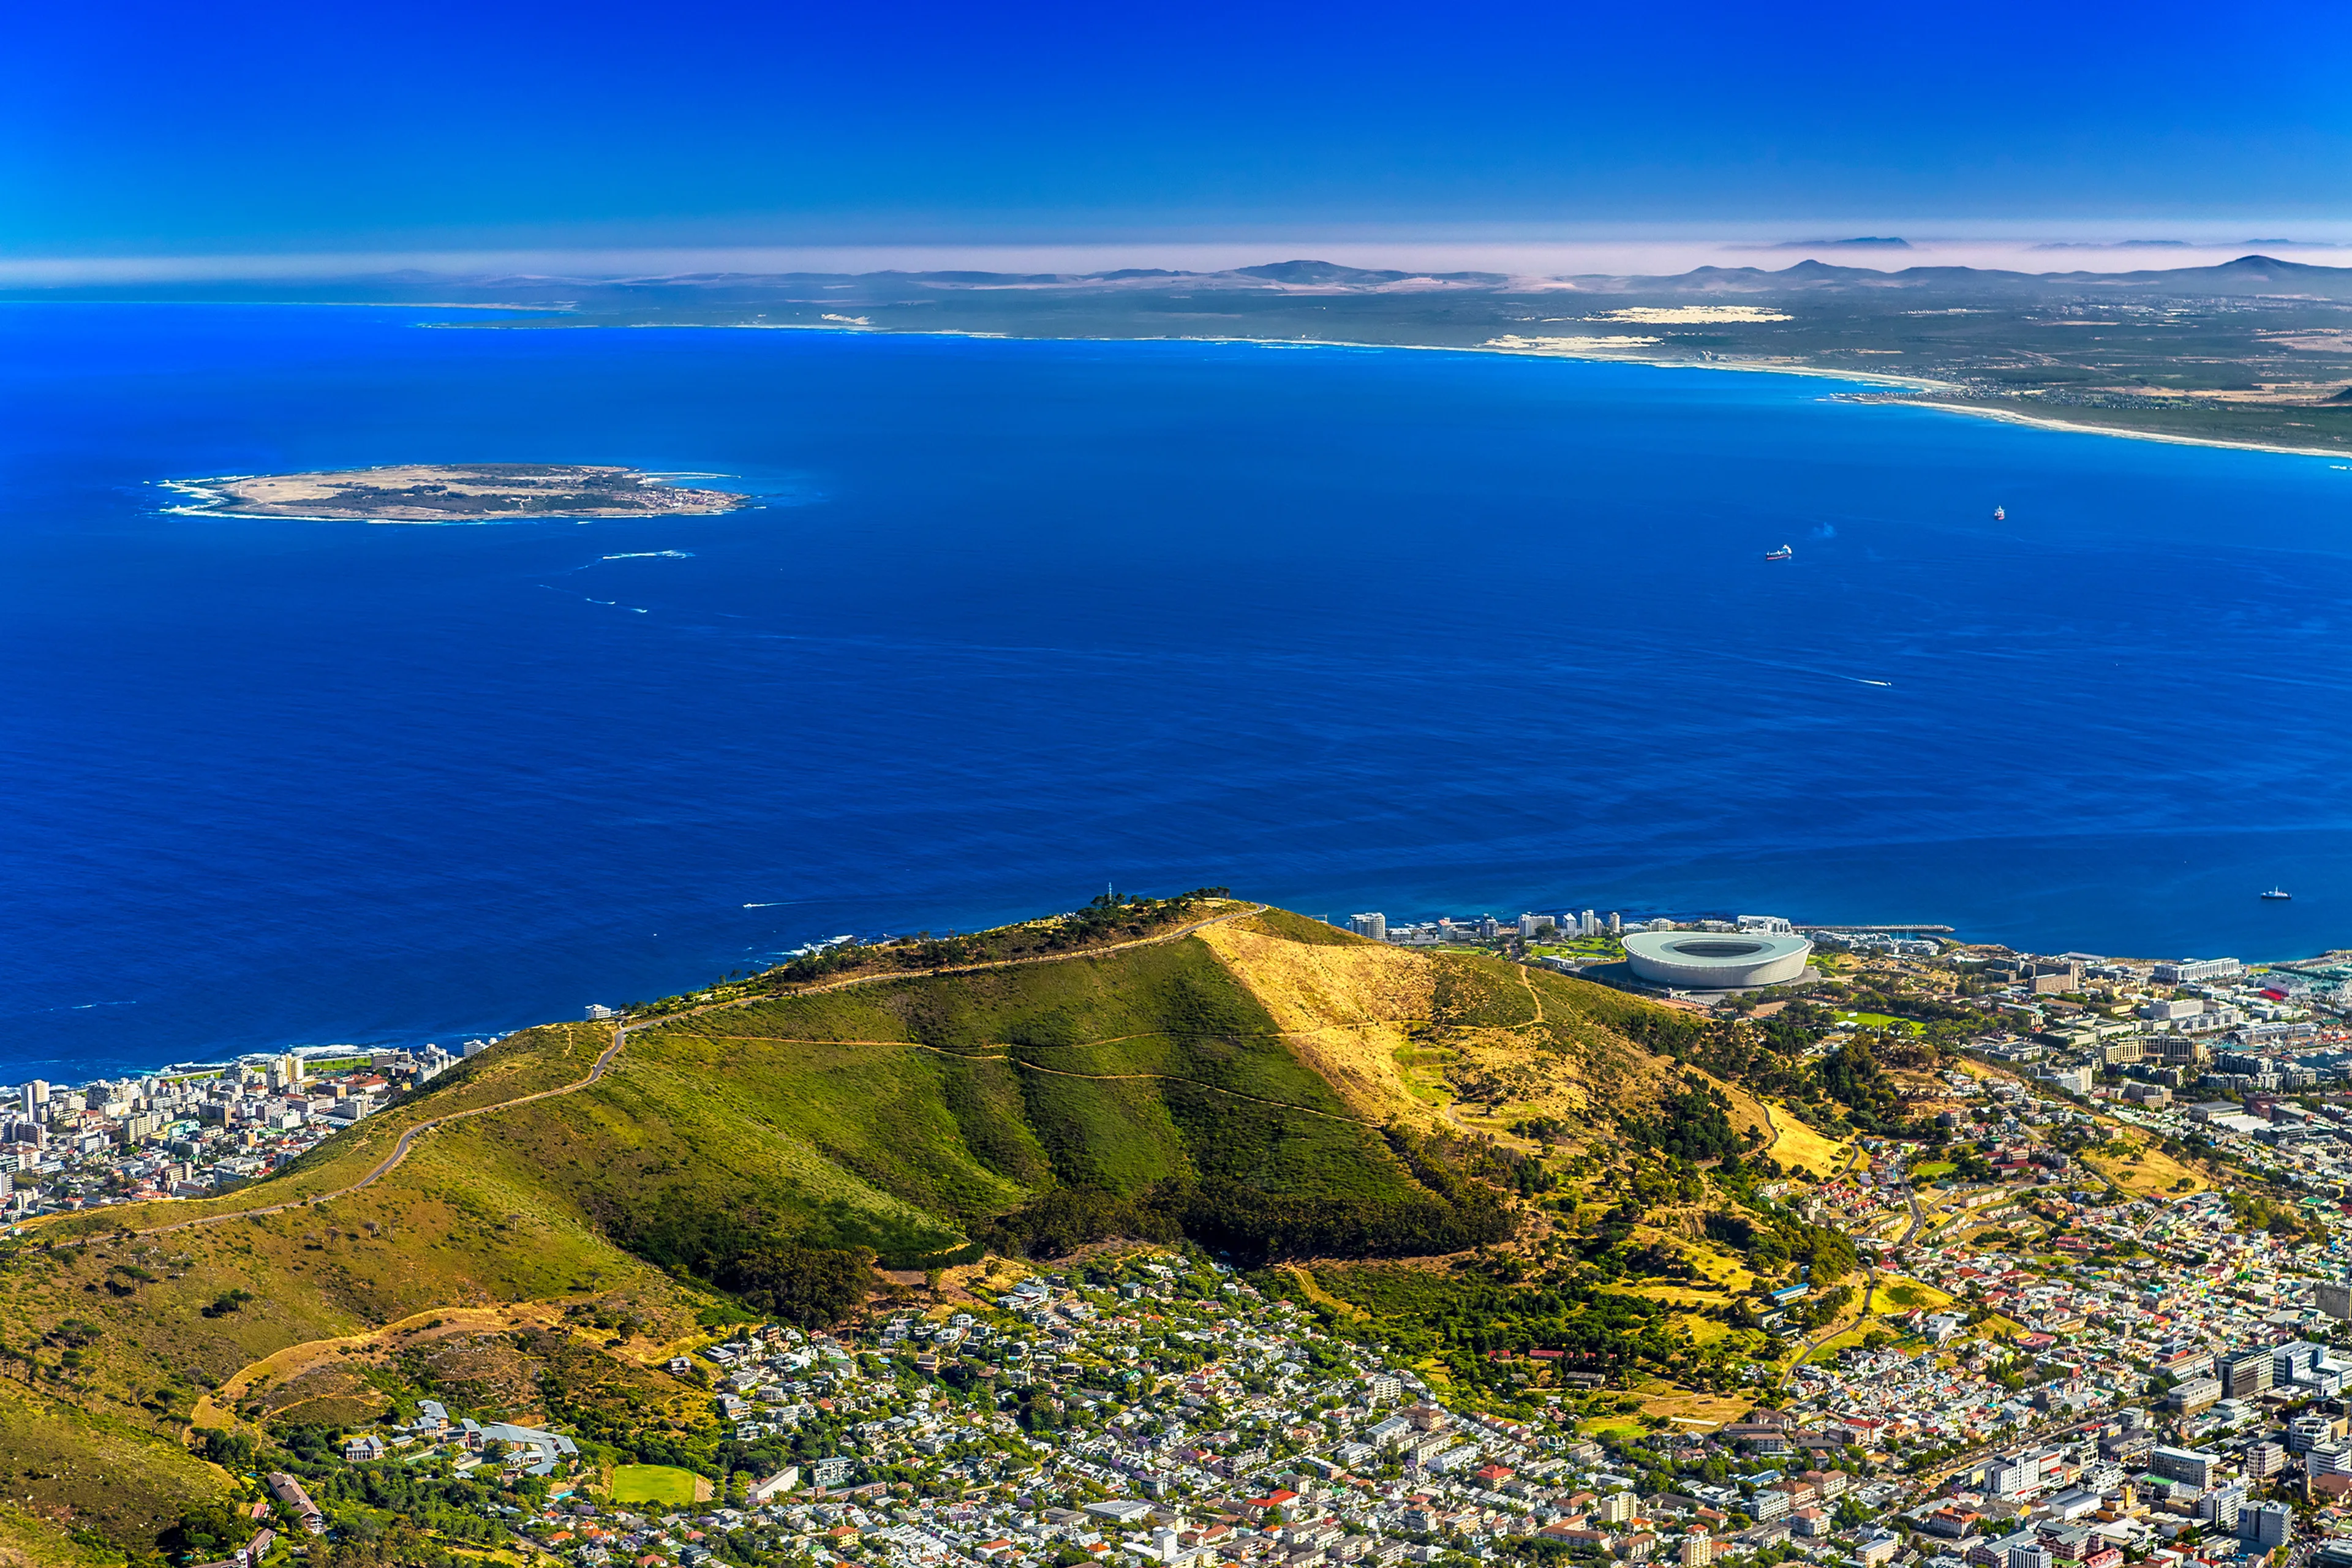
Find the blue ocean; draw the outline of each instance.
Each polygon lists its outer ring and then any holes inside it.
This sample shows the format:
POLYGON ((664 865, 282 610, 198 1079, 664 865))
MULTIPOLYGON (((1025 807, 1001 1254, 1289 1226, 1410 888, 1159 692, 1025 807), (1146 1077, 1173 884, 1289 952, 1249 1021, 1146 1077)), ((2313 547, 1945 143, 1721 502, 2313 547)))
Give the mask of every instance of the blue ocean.
POLYGON ((2352 942, 2352 470, 2326 459, 2158 445, 1841 401, 1822 380, 1423 352, 1170 342, 1053 342, 722 330, 499 330, 480 312, 308 307, 0 306, 0 1079, 78 1078, 287 1044, 444 1042, 671 992, 825 936, 968 928, 1080 903, 1107 886, 1157 893, 1214 883, 1312 913, 1766 912, 1820 921, 1917 921, 2042 951, 2286 957, 2352 942), (424 527, 182 516, 159 481, 233 473, 465 460, 604 463, 727 477, 762 504, 723 517, 424 527))

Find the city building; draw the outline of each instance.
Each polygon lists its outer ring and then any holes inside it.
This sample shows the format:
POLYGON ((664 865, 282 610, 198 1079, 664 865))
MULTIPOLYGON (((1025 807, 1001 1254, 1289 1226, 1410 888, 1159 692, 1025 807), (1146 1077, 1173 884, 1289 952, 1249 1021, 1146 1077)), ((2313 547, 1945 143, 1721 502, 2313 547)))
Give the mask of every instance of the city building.
POLYGON ((2259 1550, 2268 1551, 2288 1544, 2292 1534, 2293 1511, 2285 1503, 2268 1501, 2242 1508, 2238 1511, 2237 1527, 2241 1539, 2259 1550))
POLYGON ((2219 979, 2233 978, 2244 973, 2242 964, 2234 958, 2200 961, 2194 960, 2159 963, 2152 966, 2151 978, 2159 984, 2179 985, 2198 984, 2219 979))
POLYGON ((2219 1459, 2213 1454, 2173 1447, 2158 1446, 2148 1456, 2148 1470, 2164 1479, 2184 1482, 2201 1490, 2209 1488, 2219 1459))

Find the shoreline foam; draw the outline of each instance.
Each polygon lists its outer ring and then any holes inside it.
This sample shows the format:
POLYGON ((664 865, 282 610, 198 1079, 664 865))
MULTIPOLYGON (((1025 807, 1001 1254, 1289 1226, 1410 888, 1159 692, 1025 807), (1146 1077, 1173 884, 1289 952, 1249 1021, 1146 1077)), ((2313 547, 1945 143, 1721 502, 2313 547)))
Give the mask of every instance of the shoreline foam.
POLYGON ((2191 446, 2273 454, 2327 458, 2342 462, 2352 461, 2352 447, 2315 448, 2127 429, 2026 414, 2010 409, 1980 405, 1922 401, 1906 404, 1882 404, 1877 406, 1911 406, 1991 419, 2042 429, 2104 436, 2174 445, 2191 446))

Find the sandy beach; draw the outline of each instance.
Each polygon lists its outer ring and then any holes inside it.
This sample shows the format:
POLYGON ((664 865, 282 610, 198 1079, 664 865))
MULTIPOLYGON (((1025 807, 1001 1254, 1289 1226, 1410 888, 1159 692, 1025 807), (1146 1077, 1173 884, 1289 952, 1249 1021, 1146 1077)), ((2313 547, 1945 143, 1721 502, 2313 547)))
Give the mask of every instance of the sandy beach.
POLYGON ((2024 414, 2009 409, 1973 405, 1920 401, 1902 405, 1938 410, 2052 430, 2111 437, 2137 440, 2275 454, 2327 458, 2342 462, 2352 462, 2352 450, 2246 442, 2154 432, 2137 431, 2024 414))

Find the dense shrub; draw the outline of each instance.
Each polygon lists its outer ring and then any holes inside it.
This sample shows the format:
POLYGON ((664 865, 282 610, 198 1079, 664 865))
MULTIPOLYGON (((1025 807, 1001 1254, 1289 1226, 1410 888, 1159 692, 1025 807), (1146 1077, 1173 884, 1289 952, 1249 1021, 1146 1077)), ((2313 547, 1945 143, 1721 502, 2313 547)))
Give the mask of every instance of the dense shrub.
MULTIPOLYGON (((1020 1256, 1057 1257, 1088 1242, 1119 1237, 1169 1242, 1183 1237, 1251 1263, 1313 1256, 1392 1257, 1450 1253, 1506 1239, 1514 1225, 1499 1193, 1444 1172, 1451 1191, 1407 1199, 1276 1195, 1229 1181, 1165 1180, 1141 1194, 1124 1195, 1096 1189, 1059 1188, 982 1226, 974 1238, 996 1252, 1020 1256)), ((1432 1163, 1414 1167, 1437 1176, 1443 1169, 1432 1163)))

